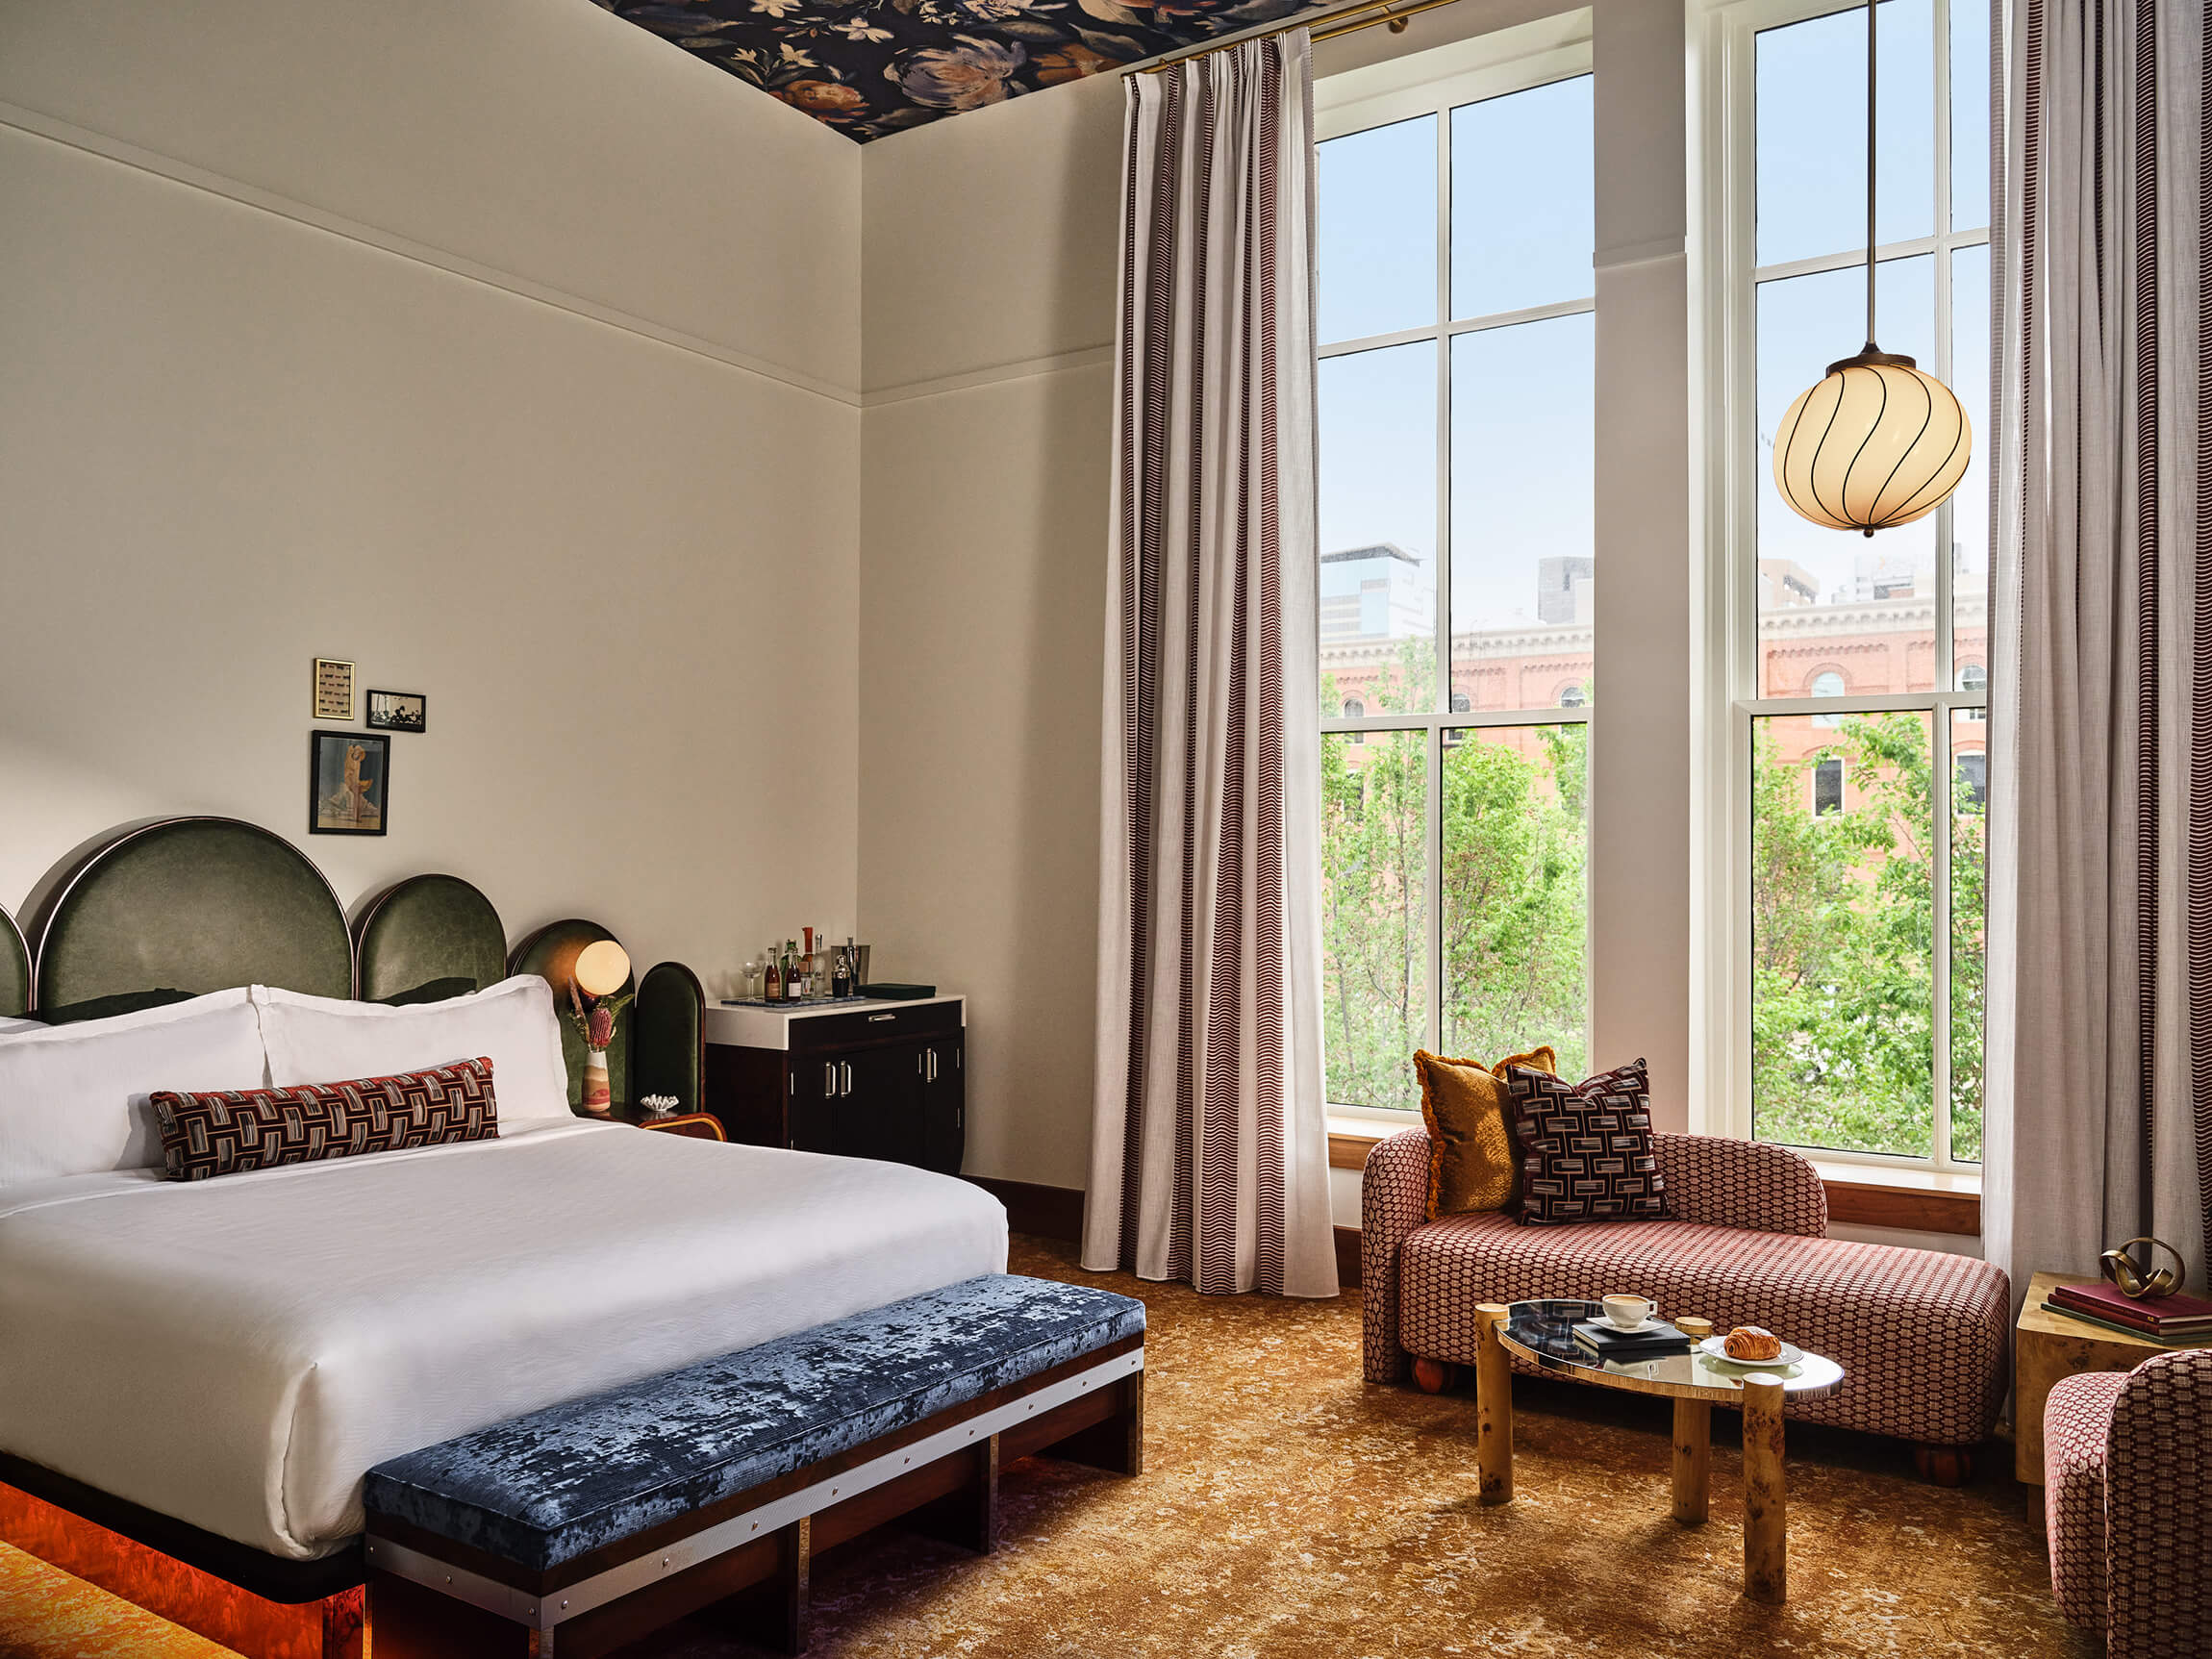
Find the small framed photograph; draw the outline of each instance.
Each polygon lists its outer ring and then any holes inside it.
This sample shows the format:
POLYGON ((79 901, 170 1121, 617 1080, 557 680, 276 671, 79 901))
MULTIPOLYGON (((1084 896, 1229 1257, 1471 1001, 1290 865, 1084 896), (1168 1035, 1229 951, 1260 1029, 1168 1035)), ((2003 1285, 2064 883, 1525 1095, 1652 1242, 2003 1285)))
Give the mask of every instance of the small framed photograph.
POLYGON ((353 720, 354 716, 355 664, 351 662, 320 658, 314 660, 313 697, 313 717, 318 719, 353 720))
POLYGON ((426 732, 426 699, 424 694, 383 691, 371 689, 365 691, 365 722, 369 729, 416 733, 426 732))
POLYGON ((309 833, 381 836, 387 832, 390 738, 355 732, 311 731, 311 756, 309 833))

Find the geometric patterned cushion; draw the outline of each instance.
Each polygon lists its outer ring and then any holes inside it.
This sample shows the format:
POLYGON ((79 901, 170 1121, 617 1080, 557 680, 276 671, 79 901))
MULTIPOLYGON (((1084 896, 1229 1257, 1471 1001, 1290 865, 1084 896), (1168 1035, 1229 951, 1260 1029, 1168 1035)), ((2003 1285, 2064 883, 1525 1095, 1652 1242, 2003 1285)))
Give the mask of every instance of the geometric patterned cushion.
POLYGON ((1721 1327, 1753 1323, 1839 1363, 1847 1374, 1834 1395, 1788 1405, 1791 1416, 1937 1445, 1973 1445, 1988 1436, 2006 1392, 2011 1320, 2009 1283, 2003 1271, 1975 1257, 1674 1219, 1521 1227, 1509 1215, 1491 1213, 1447 1217, 1406 1231, 1395 1247, 1395 1306, 1376 1307, 1377 1326, 1369 1331, 1370 1377, 1395 1371, 1383 1347, 1465 1366, 1476 1359, 1475 1305, 1545 1297, 1596 1297, 1621 1291, 1653 1297, 1664 1315, 1700 1315, 1721 1327))
POLYGON ((1572 1085, 1530 1067, 1508 1064, 1502 1069, 1514 1110, 1514 1132, 1522 1159, 1521 1223, 1536 1226, 1597 1220, 1657 1219, 1668 1215, 1665 1182, 1654 1157, 1646 1062, 1640 1060, 1572 1085))
POLYGON ((2048 1395, 2044 1417, 2045 1507, 2053 1593, 2062 1615, 2074 1625, 2101 1630, 2106 1617, 2106 1526, 2108 1445, 2115 1404, 2126 1380, 2126 1372, 2088 1372, 2060 1379, 2048 1395))
POLYGON ((150 1098, 161 1127, 167 1179, 189 1181, 288 1165, 498 1137, 491 1060, 477 1058, 417 1072, 322 1085, 208 1093, 156 1092, 150 1098))

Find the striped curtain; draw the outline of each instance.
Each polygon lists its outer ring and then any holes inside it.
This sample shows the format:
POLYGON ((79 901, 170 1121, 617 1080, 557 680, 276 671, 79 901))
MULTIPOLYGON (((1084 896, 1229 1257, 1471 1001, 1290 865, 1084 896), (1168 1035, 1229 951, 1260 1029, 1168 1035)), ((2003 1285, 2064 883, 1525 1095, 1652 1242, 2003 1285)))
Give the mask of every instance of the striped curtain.
POLYGON ((1202 1292, 1332 1296, 1338 1289, 1329 1205, 1320 1016, 1312 103, 1307 36, 1301 29, 1127 79, 1103 760, 1101 921, 1095 1115, 1083 1265, 1189 1282, 1202 1292))
POLYGON ((2201 1291, 2212 1190, 2212 460, 2200 413, 2207 375, 2204 20, 2203 0, 2009 0, 1995 19, 1996 120, 1994 526, 1991 941, 1985 1250, 2022 1293, 2034 1269, 2094 1271, 2100 1248, 2148 1232, 2179 1245, 2201 1291))

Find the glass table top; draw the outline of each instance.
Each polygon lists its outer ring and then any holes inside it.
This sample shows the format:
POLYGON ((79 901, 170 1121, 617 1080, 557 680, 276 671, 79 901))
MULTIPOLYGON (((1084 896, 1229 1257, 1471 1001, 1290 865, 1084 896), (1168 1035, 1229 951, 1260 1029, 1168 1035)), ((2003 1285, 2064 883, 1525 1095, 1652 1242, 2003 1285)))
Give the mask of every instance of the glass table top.
POLYGON ((1603 1318, 1600 1303, 1575 1299, 1551 1299, 1512 1302, 1500 1334, 1505 1346, 1546 1370, 1593 1383, 1631 1391, 1728 1403, 1741 1398, 1746 1377, 1764 1375, 1781 1379, 1787 1398, 1819 1398, 1833 1393, 1845 1376, 1841 1365, 1808 1351, 1801 1360, 1786 1367, 1740 1365, 1697 1351, 1635 1361, 1601 1360, 1577 1343, 1572 1330, 1577 1321, 1603 1318))

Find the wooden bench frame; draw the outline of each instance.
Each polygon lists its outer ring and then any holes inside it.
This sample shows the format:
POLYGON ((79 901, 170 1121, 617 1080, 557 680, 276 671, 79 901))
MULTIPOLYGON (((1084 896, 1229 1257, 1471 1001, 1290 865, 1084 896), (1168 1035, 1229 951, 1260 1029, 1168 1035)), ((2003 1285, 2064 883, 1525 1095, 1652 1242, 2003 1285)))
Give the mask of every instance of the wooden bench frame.
POLYGON ((981 1553, 993 1547, 999 1467, 1040 1451, 1132 1476, 1142 1472, 1144 1346, 1139 1333, 543 1571, 533 1571, 372 1511, 364 1546, 375 1659, 592 1659, 683 1617, 738 1597, 724 1612, 753 1639, 793 1655, 807 1646, 809 1587, 814 1555, 895 1519, 981 1553))

